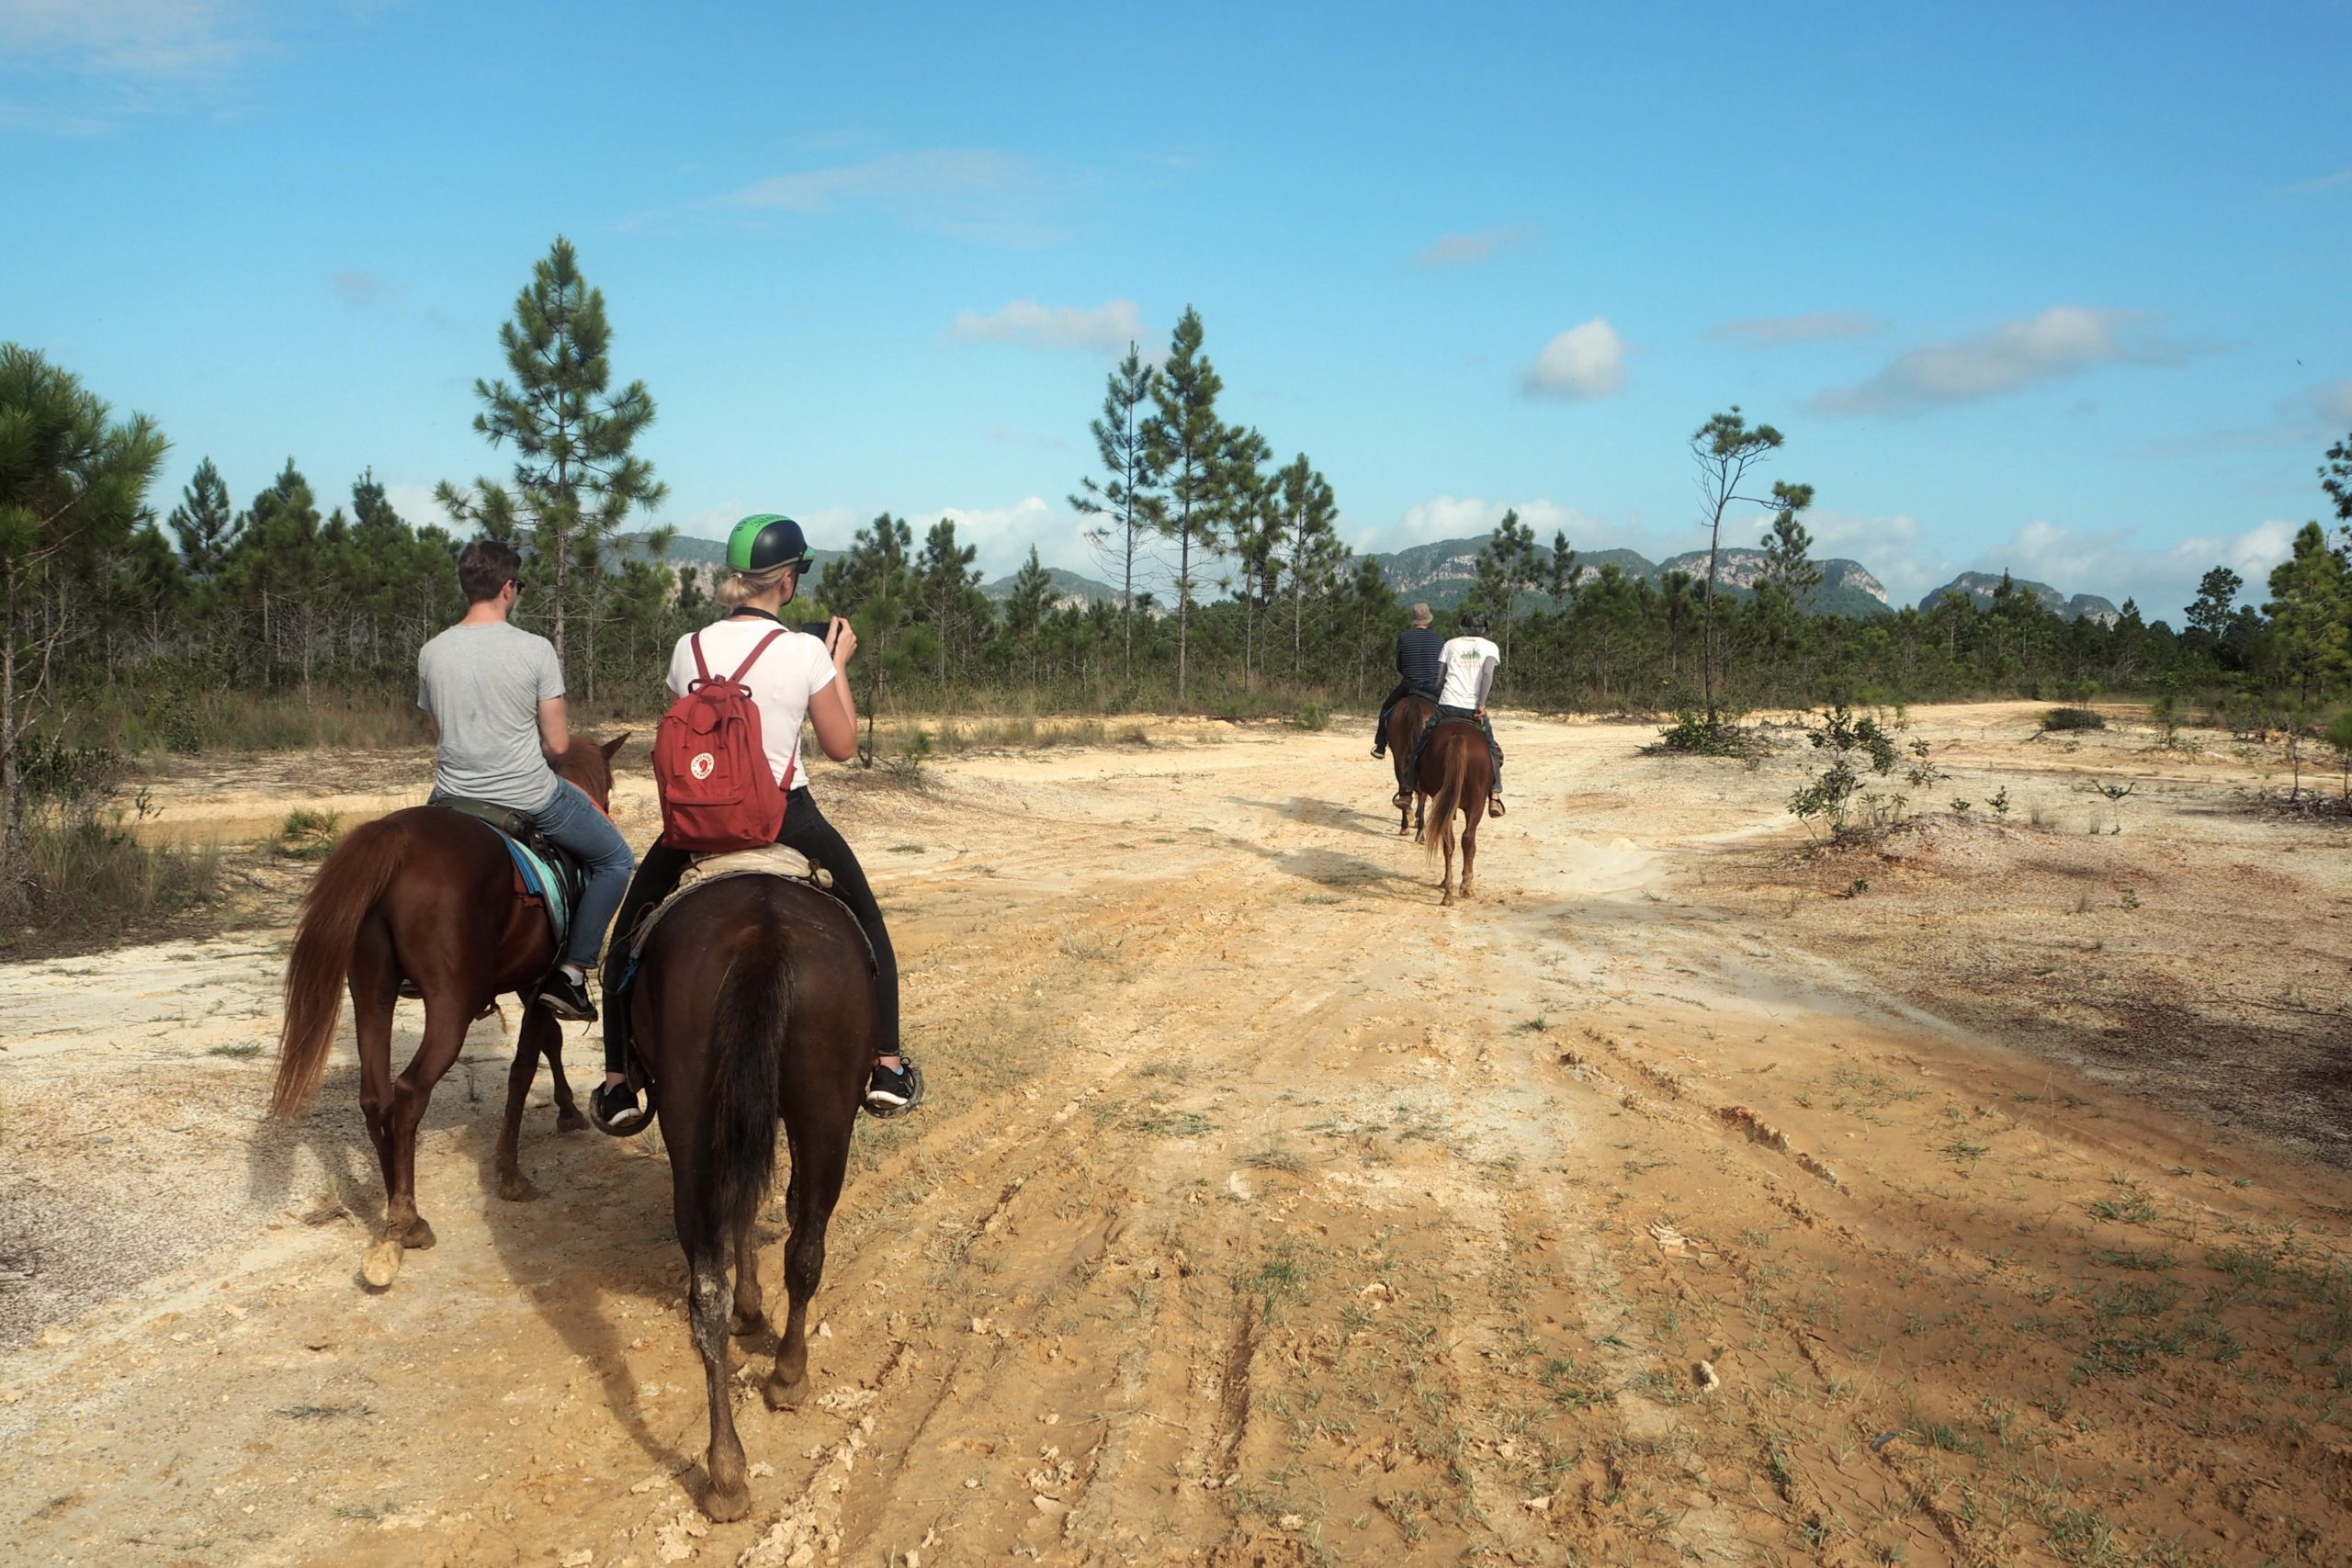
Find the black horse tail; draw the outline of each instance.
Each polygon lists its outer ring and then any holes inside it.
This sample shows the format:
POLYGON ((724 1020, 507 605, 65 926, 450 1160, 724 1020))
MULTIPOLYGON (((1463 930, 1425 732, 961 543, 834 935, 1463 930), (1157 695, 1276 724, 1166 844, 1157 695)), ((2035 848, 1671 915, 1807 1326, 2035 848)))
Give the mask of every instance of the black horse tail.
POLYGON ((787 1043, 794 1001, 790 958, 781 923, 771 915, 747 929, 720 985, 713 1014, 710 1104, 710 1156, 721 1236, 731 1235, 754 1215, 771 1189, 775 1169, 782 1066, 787 1043))

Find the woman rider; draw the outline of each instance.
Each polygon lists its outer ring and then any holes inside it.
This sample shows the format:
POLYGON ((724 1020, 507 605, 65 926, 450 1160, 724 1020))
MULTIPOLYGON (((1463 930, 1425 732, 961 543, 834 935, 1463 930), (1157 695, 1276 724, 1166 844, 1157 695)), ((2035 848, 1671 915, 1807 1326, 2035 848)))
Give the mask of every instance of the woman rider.
MULTIPOLYGON (((855 916, 873 951, 876 967, 881 1046, 865 1101, 868 1113, 886 1117, 905 1114, 922 1098, 922 1074, 899 1049, 899 968, 881 912, 854 853, 818 808, 796 757, 805 716, 827 756, 841 762, 854 754, 856 716, 845 673, 857 643, 848 621, 834 616, 822 637, 788 636, 773 642, 743 678, 760 715, 763 748, 775 778, 789 781, 786 810, 776 841, 799 852, 831 875, 833 892, 855 916)), ((667 682, 673 695, 684 695, 697 671, 691 637, 700 635, 705 661, 714 670, 734 670, 782 621, 778 612, 793 600, 809 561, 802 528, 787 516, 763 513, 743 518, 732 530, 716 598, 727 614, 711 625, 678 640, 671 661, 667 682)), ((674 890, 692 856, 658 840, 641 859, 621 906, 603 972, 606 1080, 592 1097, 592 1117, 605 1132, 627 1132, 644 1115, 636 1092, 628 1081, 629 1010, 618 992, 636 927, 646 912, 674 890)))

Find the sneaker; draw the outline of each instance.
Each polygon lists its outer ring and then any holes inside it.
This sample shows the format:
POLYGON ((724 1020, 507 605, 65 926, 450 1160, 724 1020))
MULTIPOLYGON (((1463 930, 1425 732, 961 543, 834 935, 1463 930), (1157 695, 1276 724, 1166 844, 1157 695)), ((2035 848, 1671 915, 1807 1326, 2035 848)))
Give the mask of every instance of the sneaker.
POLYGON ((903 1115, 916 1107, 923 1098, 924 1087, 920 1068, 909 1058, 901 1055, 901 1069, 894 1071, 876 1062, 865 1100, 865 1108, 869 1114, 881 1118, 890 1118, 903 1115))
POLYGON ((591 1120, 601 1131, 617 1134, 633 1127, 644 1116, 637 1090, 630 1083, 622 1083, 597 1087, 591 1098, 591 1120))
POLYGON ((1488 814, 1498 818, 1506 815, 1503 800, 1499 794, 1489 796, 1488 814))
POLYGON ((582 981, 574 979, 560 966, 543 981, 539 988, 537 1000, 560 1019, 574 1021, 592 1022, 597 1020, 597 1011, 582 981))

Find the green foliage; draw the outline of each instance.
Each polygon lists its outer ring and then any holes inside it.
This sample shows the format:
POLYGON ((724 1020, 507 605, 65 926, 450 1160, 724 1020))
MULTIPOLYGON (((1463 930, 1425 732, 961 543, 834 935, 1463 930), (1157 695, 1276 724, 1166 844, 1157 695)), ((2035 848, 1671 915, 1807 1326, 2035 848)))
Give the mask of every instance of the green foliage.
POLYGON ((1176 701, 1185 701, 1189 671, 1190 620, 1197 582, 1194 573, 1195 551, 1204 553, 1228 502, 1232 448, 1239 435, 1220 422, 1216 404, 1224 383, 1203 351, 1204 329, 1198 311, 1188 306, 1173 333, 1170 353, 1153 389, 1154 412, 1145 430, 1150 466, 1166 486, 1155 520, 1162 536, 1176 542, 1177 641, 1176 701))
POLYGON ((297 807, 287 816, 277 833, 276 847, 278 853, 288 858, 309 861, 324 861, 334 851, 340 840, 340 814, 297 807))
POLYGON ((1866 826, 1880 827, 1900 816, 1904 796, 1894 795, 1889 801, 1862 793, 1866 774, 1887 775, 1895 766, 1899 755, 1894 737, 1871 714, 1856 716, 1842 704, 1820 714, 1818 725, 1807 728, 1808 742, 1817 750, 1827 753, 1827 761, 1821 771, 1790 798, 1789 808, 1810 830, 1823 824, 1832 840, 1847 837, 1856 828, 1855 812, 1860 807, 1866 826))
POLYGON ((2104 729, 2108 727, 2105 716, 2096 709, 2075 706, 2064 706, 2047 709, 2039 718, 2040 728, 2045 732, 2064 732, 2104 729))
POLYGON ((1330 716, 1329 709, 1321 703, 1310 702, 1299 708, 1293 721, 1296 728, 1312 732, 1319 732, 1328 728, 1330 716))
POLYGON ((1746 730, 1716 715, 1702 715, 1687 707, 1679 712, 1675 724, 1659 731, 1659 739, 1652 750, 1664 753, 1736 758, 1747 758, 1752 752, 1751 739, 1746 730))

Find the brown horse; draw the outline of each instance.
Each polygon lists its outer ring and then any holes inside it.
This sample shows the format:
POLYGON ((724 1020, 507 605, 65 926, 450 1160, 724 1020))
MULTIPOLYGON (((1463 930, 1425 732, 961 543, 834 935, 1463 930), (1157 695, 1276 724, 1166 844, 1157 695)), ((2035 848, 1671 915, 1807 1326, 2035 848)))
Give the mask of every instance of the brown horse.
POLYGON ((1466 819, 1459 838, 1463 862, 1458 891, 1464 899, 1471 897, 1478 826, 1486 813, 1494 769, 1487 739, 1479 726, 1467 720, 1450 720, 1439 726, 1421 756, 1417 780, 1419 794, 1430 797, 1434 831, 1424 835, 1430 858, 1443 857, 1442 906, 1453 906, 1456 897, 1453 883, 1453 863, 1456 841, 1455 815, 1458 809, 1466 819))
POLYGON ((1435 709, 1431 700, 1408 693, 1391 712, 1383 733, 1395 773, 1400 819, 1399 837, 1410 832, 1419 839, 1426 823, 1421 812, 1425 805, 1414 790, 1407 773, 1413 748, 1435 709))
POLYGON ((628 1003, 638 1052, 660 1090, 657 1113, 673 1168, 674 1230, 690 1269, 690 1334, 706 1364, 709 1424, 706 1513, 720 1522, 740 1518, 750 1507, 744 1457, 729 1399, 729 1332, 749 1337, 765 1326, 752 1226, 774 1179, 779 1119, 790 1151, 785 1280, 789 1310, 763 1394, 771 1409, 796 1406, 808 1392, 806 1313, 822 1273, 827 1226, 842 1188, 852 1132, 879 1041, 871 951, 849 908, 810 885, 776 875, 728 876, 691 891, 667 911, 643 943, 628 1003), (730 1244, 735 1274, 731 1292, 727 1269, 730 1244))
MULTIPOLYGON (((354 829, 322 865, 308 894, 287 971, 285 1017, 271 1110, 290 1119, 307 1108, 323 1075, 347 980, 360 1058, 362 1109, 387 1191, 384 1229, 365 1256, 363 1276, 380 1290, 395 1280, 406 1248, 430 1248, 436 1237, 414 1207, 414 1139, 434 1087, 458 1057, 469 1026, 502 993, 525 991, 548 974, 558 955, 545 912, 516 896, 511 855, 495 829, 457 811, 428 806, 400 810, 354 829), (421 991, 426 1015, 418 1052, 396 1081, 390 1076, 391 1031, 397 989, 405 976, 421 991)), ((523 1108, 542 1055, 553 1071, 560 1130, 585 1127, 560 1065, 561 1031, 552 1014, 526 1003, 496 1156, 502 1197, 517 1201, 537 1196, 518 1168, 518 1138, 523 1108)), ((611 784, 610 761, 627 737, 601 744, 576 737, 555 770, 607 809, 611 784)))

